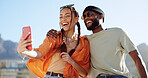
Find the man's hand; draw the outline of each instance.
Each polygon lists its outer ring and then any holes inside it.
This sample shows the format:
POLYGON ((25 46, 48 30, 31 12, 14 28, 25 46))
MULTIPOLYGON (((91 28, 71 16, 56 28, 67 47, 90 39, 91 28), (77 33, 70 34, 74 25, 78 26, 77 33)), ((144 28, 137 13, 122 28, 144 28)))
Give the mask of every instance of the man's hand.
POLYGON ((59 34, 57 31, 57 30, 52 29, 48 31, 47 36, 54 38, 58 38, 58 34, 59 34))

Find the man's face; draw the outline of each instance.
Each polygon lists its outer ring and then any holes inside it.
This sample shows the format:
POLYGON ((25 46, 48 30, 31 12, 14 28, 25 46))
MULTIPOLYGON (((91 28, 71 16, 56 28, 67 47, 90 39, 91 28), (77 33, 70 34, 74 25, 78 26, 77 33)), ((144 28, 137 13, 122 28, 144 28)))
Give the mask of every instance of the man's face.
POLYGON ((96 13, 92 11, 86 11, 83 16, 84 18, 84 22, 88 30, 94 30, 96 26, 100 25, 99 24, 99 14, 96 13))

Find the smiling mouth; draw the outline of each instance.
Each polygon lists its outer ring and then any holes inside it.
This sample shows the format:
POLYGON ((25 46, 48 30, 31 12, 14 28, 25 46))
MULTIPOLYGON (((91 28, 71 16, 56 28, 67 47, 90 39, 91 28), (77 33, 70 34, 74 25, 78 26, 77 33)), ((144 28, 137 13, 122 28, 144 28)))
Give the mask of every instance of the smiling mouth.
POLYGON ((67 26, 69 24, 67 23, 63 23, 63 26, 67 26))
POLYGON ((86 20, 86 24, 88 24, 92 22, 93 21, 88 20, 87 22, 86 20))

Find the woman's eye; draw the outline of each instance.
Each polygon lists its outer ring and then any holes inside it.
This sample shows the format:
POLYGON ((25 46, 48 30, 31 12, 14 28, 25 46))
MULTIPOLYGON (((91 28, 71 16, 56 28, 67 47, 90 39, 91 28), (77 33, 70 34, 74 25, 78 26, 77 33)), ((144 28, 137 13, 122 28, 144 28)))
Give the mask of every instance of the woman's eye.
POLYGON ((66 15, 68 16, 64 16, 66 17, 70 17, 70 15, 66 15))

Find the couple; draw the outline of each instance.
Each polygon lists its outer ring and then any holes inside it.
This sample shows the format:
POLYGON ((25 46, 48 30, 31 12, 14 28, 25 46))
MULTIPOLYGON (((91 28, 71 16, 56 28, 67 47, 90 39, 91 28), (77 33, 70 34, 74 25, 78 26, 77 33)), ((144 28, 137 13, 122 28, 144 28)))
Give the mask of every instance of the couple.
POLYGON ((88 6, 84 9, 82 18, 84 19, 84 22, 88 30, 90 30, 94 33, 90 35, 86 35, 86 37, 80 36, 80 25, 78 21, 79 17, 78 13, 73 6, 74 5, 67 5, 60 8, 60 19, 61 31, 51 30, 48 32, 46 37, 43 42, 39 47, 39 48, 29 51, 26 47, 26 46, 31 45, 31 40, 25 40, 30 33, 27 34, 26 37, 21 37, 21 38, 18 45, 17 50, 19 53, 27 56, 30 58, 27 63, 27 67, 34 73, 38 76, 42 78, 79 78, 79 76, 83 77, 87 77, 87 73, 90 78, 131 78, 131 77, 125 64, 125 59, 127 54, 129 54, 135 63, 136 66, 140 77, 143 78, 147 78, 147 71, 141 58, 135 47, 126 34, 123 30, 119 28, 115 28, 103 29, 101 23, 105 22, 104 21, 104 13, 100 8, 93 6, 88 6), (78 29, 78 34, 75 34, 75 25, 77 25, 78 29))

